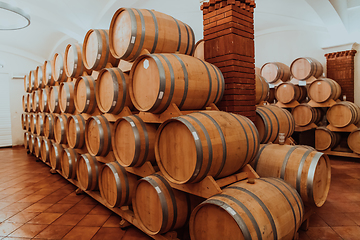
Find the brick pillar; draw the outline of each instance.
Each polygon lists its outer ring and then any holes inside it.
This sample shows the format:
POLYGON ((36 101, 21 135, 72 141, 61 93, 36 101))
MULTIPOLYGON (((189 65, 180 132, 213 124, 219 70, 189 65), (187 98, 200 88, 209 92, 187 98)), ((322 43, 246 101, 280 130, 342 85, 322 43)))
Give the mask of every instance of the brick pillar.
POLYGON ((346 100, 349 101, 354 102, 354 57, 357 51, 355 50, 350 50, 346 51, 324 54, 327 60, 327 77, 332 79, 338 82, 341 87, 342 91, 341 100, 343 95, 346 95, 346 100))
POLYGON ((255 122, 255 63, 254 40, 254 26, 253 13, 255 6, 255 0, 211 0, 202 4, 204 31, 204 52, 205 60, 215 65, 222 71, 225 81, 225 91, 223 99, 218 105, 219 109, 225 111, 240 114, 249 118, 255 122))

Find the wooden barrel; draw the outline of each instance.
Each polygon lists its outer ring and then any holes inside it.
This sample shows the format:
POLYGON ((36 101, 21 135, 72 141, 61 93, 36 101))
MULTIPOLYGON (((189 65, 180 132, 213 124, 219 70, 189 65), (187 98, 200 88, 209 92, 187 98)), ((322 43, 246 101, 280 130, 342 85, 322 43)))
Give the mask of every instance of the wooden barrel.
POLYGON ((102 114, 98 116, 93 116, 87 120, 85 128, 85 141, 87 149, 90 154, 94 156, 106 156, 112 149, 111 141, 111 137, 113 130, 113 123, 109 122, 102 114))
POLYGON ((269 95, 269 85, 266 79, 260 75, 256 74, 255 75, 255 94, 256 100, 255 98, 255 103, 258 104, 263 101, 265 101, 268 99, 269 95))
POLYGON ((30 134, 29 132, 24 132, 24 147, 25 149, 29 149, 30 134))
POLYGON ((23 95, 22 100, 22 107, 24 112, 27 112, 27 106, 28 102, 27 101, 28 97, 27 96, 28 94, 27 93, 23 95))
POLYGON ((194 51, 192 56, 193 56, 202 60, 205 61, 205 41, 202 39, 198 41, 195 45, 194 51))
POLYGON ((126 171, 124 167, 123 167, 117 162, 111 162, 104 165, 100 172, 99 179, 99 187, 100 193, 102 197, 109 206, 114 207, 118 207, 131 204, 132 198, 138 178, 137 176, 126 171))
POLYGON ((84 71, 85 71, 91 74, 91 71, 88 71, 84 66, 83 62, 82 45, 77 43, 73 44, 68 44, 66 47, 64 57, 64 68, 66 76, 69 77, 76 78, 82 75, 83 75, 84 71))
POLYGON ((63 153, 63 147, 62 145, 57 143, 54 141, 52 141, 52 146, 50 152, 50 164, 52 168, 52 169, 57 170, 61 170, 61 161, 63 153))
POLYGON ((155 124, 145 123, 136 115, 124 117, 117 120, 114 125, 114 132, 112 136, 112 146, 114 154, 116 159, 122 166, 127 167, 138 167, 142 165, 147 161, 155 162, 155 154, 154 149, 156 133, 157 128, 155 124))
POLYGON ((360 128, 358 128, 350 133, 347 139, 347 142, 350 149, 354 152, 358 154, 360 154, 360 128))
POLYGON ((41 90, 39 93, 39 107, 41 112, 50 112, 49 108, 50 94, 50 88, 48 86, 44 86, 46 87, 42 89, 41 90))
POLYGON ((280 108, 276 106, 266 105, 268 106, 258 106, 256 110, 256 115, 255 124, 259 133, 259 138, 261 143, 266 143, 270 142, 277 143, 279 139, 278 140, 279 133, 285 133, 285 138, 290 137, 293 133, 295 129, 295 122, 293 116, 285 109, 280 108))
POLYGON ((29 82, 28 75, 24 75, 24 80, 23 78, 24 84, 24 88, 25 92, 30 93, 31 91, 29 85, 30 87, 29 82))
POLYGON ((335 147, 339 144, 340 140, 340 135, 339 133, 330 131, 328 128, 324 127, 317 127, 315 131, 315 149, 320 151, 324 151, 328 149, 331 149, 335 147))
POLYGON ((50 87, 49 96, 49 103, 48 101, 49 109, 50 113, 59 113, 61 112, 59 104, 59 86, 52 86, 50 87))
POLYGON ((306 80, 313 76, 313 77, 317 78, 323 75, 323 67, 321 63, 315 59, 314 58, 306 57, 301 57, 296 59, 291 63, 290 68, 291 73, 294 78, 300 80, 306 80))
POLYGON ((82 190, 97 190, 98 188, 98 181, 100 169, 102 166, 96 159, 96 157, 89 155, 91 154, 85 153, 87 154, 82 154, 78 160, 77 168, 76 170, 78 182, 82 190))
POLYGON ((119 68, 107 68, 102 70, 99 74, 97 79, 96 90, 96 99, 99 109, 104 113, 118 114, 122 111, 125 106, 127 106, 131 109, 133 106, 129 94, 129 78, 128 74, 124 74, 119 68))
POLYGON ((27 113, 22 113, 21 118, 21 125, 23 130, 26 130, 26 125, 27 117, 27 113))
POLYGON ((41 144, 41 158, 43 162, 50 162, 51 150, 52 146, 52 142, 53 140, 48 139, 45 137, 44 137, 41 144))
POLYGON ((37 118, 36 120, 36 115, 35 113, 31 113, 30 116, 30 129, 31 133, 36 134, 37 130, 36 129, 36 122, 37 118))
POLYGON ((326 116, 328 121, 332 126, 340 128, 359 123, 360 119, 360 108, 355 104, 351 102, 346 101, 342 101, 335 104, 331 107, 328 110, 326 116))
POLYGON ((182 227, 186 222, 190 214, 190 208, 187 193, 171 188, 170 185, 165 178, 157 174, 154 174, 139 180, 134 192, 132 200, 133 208, 135 216, 142 230, 149 235, 154 235, 159 233, 163 233, 182 227), (155 222, 154 219, 158 219, 155 222))
POLYGON ((316 108, 312 107, 306 103, 303 103, 293 108, 291 112, 295 122, 296 127, 297 126, 304 127, 314 123, 316 124, 320 122, 322 118, 322 112, 320 108, 316 108))
POLYGON ((64 151, 61 159, 61 163, 62 175, 67 179, 76 179, 76 168, 78 160, 80 157, 80 155, 75 149, 71 148, 64 148, 64 151))
POLYGON ((54 134, 55 142, 59 144, 67 144, 67 138, 66 133, 67 125, 68 115, 64 114, 60 114, 56 116, 54 124, 54 134))
POLYGON ((34 152, 35 141, 36 135, 31 133, 30 133, 29 142, 29 152, 33 154, 34 152))
POLYGON ((283 179, 298 191, 304 203, 308 205, 320 207, 325 203, 330 187, 331 171, 330 160, 326 154, 319 152, 312 148, 298 145, 294 146, 288 145, 268 144, 261 146, 258 156, 253 163, 254 170, 262 177, 275 177, 283 179))
POLYGON ((225 84, 223 76, 220 70, 215 66, 211 64, 194 57, 180 54, 151 54, 140 56, 135 62, 131 70, 130 78, 132 79, 130 86, 130 93, 131 99, 135 107, 140 111, 145 111, 155 113, 160 113, 166 110, 171 103, 175 103, 181 110, 199 109, 203 109, 210 104, 219 102, 223 96, 225 84), (151 74, 155 72, 158 74, 151 74))
POLYGON ((80 114, 76 115, 72 115, 68 117, 66 134, 69 147, 74 148, 80 149, 84 147, 85 145, 85 134, 86 120, 89 118, 86 116, 84 116, 80 114))
POLYGON ((75 106, 76 110, 80 113, 87 113, 91 114, 92 113, 97 109, 96 94, 95 95, 96 87, 96 83, 94 78, 90 76, 82 76, 77 79, 77 80, 74 87, 74 92, 75 96, 74 98, 75 106))
POLYGON ((46 86, 53 86, 55 83, 55 81, 53 77, 52 76, 51 61, 46 60, 44 63, 43 68, 43 85, 46 86))
POLYGON ((33 102, 32 98, 32 94, 30 92, 27 96, 27 112, 32 112, 32 103, 33 105, 32 101, 33 102))
POLYGON ((339 84, 335 81, 329 78, 319 78, 311 83, 308 88, 308 95, 310 99, 316 102, 320 103, 325 102, 331 99, 333 100, 337 100, 341 95, 341 88, 339 84))
POLYGON ((195 36, 191 27, 184 23, 168 15, 153 10, 128 8, 120 8, 114 13, 109 30, 110 50, 113 55, 118 58, 129 61, 133 61, 141 55, 142 50, 146 49, 151 53, 176 53, 191 55, 193 52, 195 44, 195 36))
POLYGON ((275 94, 277 100, 282 103, 286 104, 290 103, 294 101, 302 102, 306 98, 307 94, 306 87, 302 86, 295 85, 289 82, 285 82, 280 84, 276 87, 275 94))
POLYGON ((94 70, 98 71, 106 67, 109 62, 113 67, 118 66, 119 62, 119 59, 116 59, 111 53, 109 47, 109 41, 108 30, 98 29, 90 29, 86 34, 84 39, 82 53, 83 61, 85 68, 94 70))
POLYGON ((267 62, 269 63, 265 63, 261 68, 261 75, 270 83, 274 83, 280 80, 284 82, 289 81, 291 76, 290 69, 287 65, 280 62, 267 62))
POLYGON ((210 239, 214 240, 229 239, 262 239, 266 240, 275 239, 290 240, 295 239, 297 231, 301 225, 304 215, 304 206, 297 192, 283 180, 274 178, 260 178, 254 180, 255 184, 250 184, 246 180, 235 183, 225 188, 222 193, 214 196, 206 200, 195 208, 191 214, 189 226, 190 228, 190 236, 192 240, 201 240, 210 239))
POLYGON ((74 82, 66 82, 60 84, 59 93, 59 104, 61 112, 66 113, 71 113, 71 114, 75 112, 74 92, 74 82))
POLYGON ((191 183, 203 180, 208 175, 218 178, 224 177, 233 174, 242 168, 254 158, 259 148, 259 139, 257 131, 253 123, 247 118, 243 116, 219 111, 202 111, 167 120, 159 128, 156 135, 155 152, 156 160, 161 171, 168 180, 177 183, 191 183), (234 146, 244 146, 242 149, 234 146))
POLYGON ((37 135, 42 136, 44 136, 44 131, 45 127, 44 124, 46 115, 43 113, 37 113, 36 116, 36 131, 37 135))
POLYGON ((29 91, 32 92, 34 90, 36 90, 34 83, 35 85, 35 71, 33 70, 32 69, 29 73, 28 77, 29 87, 29 91))
POLYGON ((35 84, 34 82, 35 88, 39 89, 37 88, 44 88, 45 86, 43 82, 43 66, 37 66, 37 67, 35 71, 35 84))
POLYGON ((47 114, 44 121, 44 136, 49 139, 54 139, 54 127, 55 121, 57 114, 53 114, 49 113, 51 114, 47 114))
POLYGON ((26 131, 30 131, 30 113, 27 113, 25 117, 25 129, 26 131))
POLYGON ((35 138, 34 143, 34 154, 37 158, 41 158, 41 145, 43 138, 43 137, 37 135, 35 138))
POLYGON ((55 53, 53 59, 51 63, 51 68, 52 76, 55 82, 65 82, 67 79, 67 77, 64 70, 64 61, 63 54, 55 53))
POLYGON ((40 111, 39 102, 39 91, 41 91, 41 89, 39 89, 32 92, 32 111, 35 112, 35 113, 40 111))

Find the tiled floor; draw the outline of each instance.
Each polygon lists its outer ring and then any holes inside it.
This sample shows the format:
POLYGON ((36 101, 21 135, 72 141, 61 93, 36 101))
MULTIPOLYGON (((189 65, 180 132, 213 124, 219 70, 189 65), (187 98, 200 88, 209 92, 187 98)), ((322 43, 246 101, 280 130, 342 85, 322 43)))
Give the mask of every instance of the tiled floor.
MULTIPOLYGON (((130 228, 123 230, 119 228, 120 218, 104 207, 86 195, 76 195, 74 186, 57 174, 50 174, 49 167, 41 162, 35 162, 35 158, 27 154, 23 147, 14 148, 0 148, 0 239, 101 239, 144 240, 150 238, 135 228, 130 228)), ((360 162, 343 161, 338 159, 332 159, 332 181, 328 200, 322 208, 316 209, 316 213, 310 218, 310 226, 307 232, 300 230, 300 240, 319 239, 330 240, 337 239, 360 240, 360 162)))

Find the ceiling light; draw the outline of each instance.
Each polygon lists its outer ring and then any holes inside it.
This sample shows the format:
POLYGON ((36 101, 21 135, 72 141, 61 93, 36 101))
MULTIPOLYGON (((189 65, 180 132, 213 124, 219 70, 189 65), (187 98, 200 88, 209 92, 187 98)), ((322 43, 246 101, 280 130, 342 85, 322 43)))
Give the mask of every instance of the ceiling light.
POLYGON ((7 3, 3 2, 0 1, 0 30, 16 30, 24 28, 30 25, 30 15, 25 12, 25 11, 18 7, 16 7, 7 3))

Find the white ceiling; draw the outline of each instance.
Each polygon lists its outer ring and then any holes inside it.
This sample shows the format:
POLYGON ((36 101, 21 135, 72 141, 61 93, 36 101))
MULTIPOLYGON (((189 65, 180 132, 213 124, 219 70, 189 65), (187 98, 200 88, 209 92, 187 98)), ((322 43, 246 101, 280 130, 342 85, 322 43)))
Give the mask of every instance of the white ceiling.
MULTIPOLYGON (((82 42, 87 30, 94 28, 109 28, 112 16, 118 8, 123 7, 143 8, 152 9, 168 14, 190 25, 194 30, 197 40, 202 39, 202 15, 199 0, 78 0, 63 0, 59 1, 51 0, 2 0, 5 2, 15 4, 30 14, 31 18, 31 25, 24 29, 13 31, 0 31, 0 62, 5 61, 1 57, 1 52, 17 55, 42 63, 46 60, 51 58, 55 52, 65 48, 66 44, 75 41, 82 42)), ((255 36, 281 31, 319 31, 328 32, 332 37, 323 44, 340 44, 355 41, 359 42, 360 36, 360 0, 256 0, 255 19, 255 36)), ((3 20, 0 15, 0 24, 3 20)))

